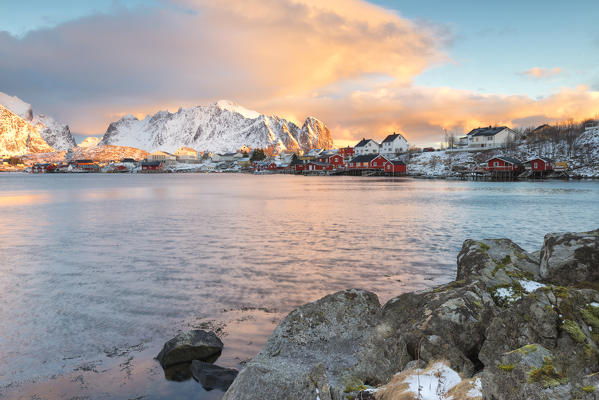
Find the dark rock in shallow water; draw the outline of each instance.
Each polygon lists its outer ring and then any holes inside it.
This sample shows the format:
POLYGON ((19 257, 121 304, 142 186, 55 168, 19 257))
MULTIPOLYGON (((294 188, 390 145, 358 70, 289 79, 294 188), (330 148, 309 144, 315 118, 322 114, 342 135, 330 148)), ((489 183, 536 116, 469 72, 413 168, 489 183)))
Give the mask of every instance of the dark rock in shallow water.
POLYGON ((222 341, 212 332, 208 332, 201 330, 194 330, 182 333, 165 343, 164 347, 158 355, 157 358, 163 368, 182 363, 188 363, 194 360, 209 361, 214 361, 221 354, 223 347, 222 341))
POLYGON ((192 363, 187 362, 185 363, 181 363, 169 366, 163 369, 166 380, 177 382, 181 382, 189 380, 192 376, 190 368, 192 363))
POLYGON ((579 284, 583 282, 592 283, 599 283, 599 230, 580 233, 553 233, 545 235, 544 242, 540 257, 540 270, 542 278, 546 280, 560 285, 579 284))
POLYGON ((194 360, 191 365, 191 373, 196 380, 201 383, 204 388, 208 390, 217 389, 224 391, 226 391, 232 383, 238 374, 238 370, 225 368, 206 362, 194 360))

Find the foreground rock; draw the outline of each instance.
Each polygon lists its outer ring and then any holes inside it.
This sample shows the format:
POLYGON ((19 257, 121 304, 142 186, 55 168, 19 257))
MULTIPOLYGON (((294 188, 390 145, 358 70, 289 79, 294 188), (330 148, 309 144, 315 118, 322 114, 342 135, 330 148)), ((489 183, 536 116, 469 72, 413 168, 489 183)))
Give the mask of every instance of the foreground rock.
POLYGON ((393 332, 393 327, 382 320, 382 308, 376 295, 366 291, 353 289, 336 293, 300 307, 291 313, 281 322, 258 355, 243 369, 226 394, 224 399, 306 399, 318 397, 322 400, 343 398, 345 393, 357 392, 365 385, 380 385, 390 380, 394 373, 411 359, 407 355, 405 342, 393 332))
POLYGON ((194 330, 182 333, 165 343, 163 348, 158 355, 157 359, 164 368, 183 363, 189 363, 194 360, 207 361, 213 361, 221 354, 223 347, 222 341, 212 332, 208 332, 201 330, 194 330))
POLYGON ((380 399, 443 399, 438 395, 414 397, 410 368, 420 368, 418 378, 436 368, 455 381, 453 387, 442 386, 446 394, 456 399, 471 396, 492 400, 531 399, 591 399, 599 390, 599 292, 588 288, 599 287, 599 251, 597 231, 587 233, 551 234, 546 236, 544 245, 539 253, 528 253, 508 239, 465 241, 458 258, 457 281, 428 290, 397 296, 381 308, 374 294, 356 289, 340 292, 303 306, 289 314, 276 329, 260 353, 241 372, 226 394, 224 399, 350 399, 366 395, 380 399), (435 364, 439 360, 445 360, 442 368, 435 364), (480 393, 470 392, 475 386, 480 388, 480 393))
POLYGON ((571 284, 585 282, 594 282, 599 280, 599 230, 581 233, 565 233, 547 234, 544 239, 544 244, 541 253, 540 267, 542 277, 547 280, 561 284, 571 284))
POLYGON ((197 381, 201 383, 204 388, 208 390, 217 389, 224 391, 228 389, 238 374, 238 370, 225 368, 206 362, 194 360, 191 365, 191 374, 197 381))

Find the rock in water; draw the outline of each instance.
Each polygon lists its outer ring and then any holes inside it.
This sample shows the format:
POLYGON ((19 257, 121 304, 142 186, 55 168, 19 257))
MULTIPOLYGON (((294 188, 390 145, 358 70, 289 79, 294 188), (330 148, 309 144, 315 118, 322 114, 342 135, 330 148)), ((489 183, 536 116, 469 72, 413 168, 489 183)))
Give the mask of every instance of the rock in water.
POLYGON ((387 381, 410 360, 406 355, 405 344, 394 333, 391 326, 380 322, 382 310, 376 295, 367 291, 352 289, 333 294, 300 307, 289 314, 277 327, 259 354, 242 370, 225 395, 224 399, 248 400, 253 399, 267 400, 298 399, 319 399, 343 398, 345 392, 355 392, 366 384, 376 385, 387 381))
POLYGON ((545 235, 543 247, 541 251, 541 259, 540 268, 541 276, 548 281, 563 285, 584 282, 595 282, 599 281, 599 229, 591 232, 575 233, 553 233, 545 235))
POLYGON ((201 330, 193 330, 191 331, 182 333, 165 343, 164 347, 158 355, 157 358, 163 368, 182 363, 188 363, 194 360, 200 360, 202 361, 213 360, 221 354, 223 347, 222 341, 212 332, 208 332, 201 330))
POLYGON ((191 371, 192 375, 197 381, 201 383, 204 388, 208 390, 215 389, 226 391, 230 386, 238 374, 238 370, 225 368, 206 362, 194 360, 191 365, 191 371))

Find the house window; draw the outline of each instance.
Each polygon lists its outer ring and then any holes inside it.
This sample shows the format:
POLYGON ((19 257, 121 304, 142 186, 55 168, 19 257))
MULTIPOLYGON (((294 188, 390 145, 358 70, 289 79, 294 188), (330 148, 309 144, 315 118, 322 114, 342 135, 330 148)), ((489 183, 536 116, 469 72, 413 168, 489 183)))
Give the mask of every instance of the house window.
POLYGON ((496 167, 500 166, 499 165, 499 162, 495 161, 493 165, 496 167))
POLYGON ((537 169, 538 168, 538 164, 536 161, 534 164, 534 168, 537 169))
POLYGON ((493 139, 492 135, 491 137, 490 135, 487 139, 488 141, 492 141, 493 139))

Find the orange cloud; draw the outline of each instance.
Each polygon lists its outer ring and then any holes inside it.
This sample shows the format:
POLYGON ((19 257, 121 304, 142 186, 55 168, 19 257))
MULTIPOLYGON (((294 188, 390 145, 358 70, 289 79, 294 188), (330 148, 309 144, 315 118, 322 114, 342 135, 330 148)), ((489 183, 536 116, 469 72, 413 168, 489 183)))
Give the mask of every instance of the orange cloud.
MULTIPOLYGON (((585 87, 562 89, 547 97, 536 99, 525 96, 486 95, 447 87, 416 87, 412 81, 427 68, 449 60, 443 49, 452 35, 441 27, 414 22, 398 14, 361 0, 170 0, 171 6, 91 16, 15 39, 0 31, 0 53, 11 55, 0 62, 0 90, 21 96, 38 110, 69 123, 74 133, 101 134, 111 121, 129 113, 141 116, 163 109, 175 111, 179 108, 205 104, 225 98, 266 114, 277 114, 301 122, 308 114, 325 121, 340 144, 355 141, 364 136, 379 138, 392 131, 401 131, 414 143, 439 142, 442 129, 466 131, 474 127, 500 123, 514 126, 565 118, 584 118, 599 111, 598 93, 585 87)), ((559 74, 561 69, 531 68, 526 75, 541 78, 559 74)))
POLYGON ((521 73, 522 75, 539 79, 550 78, 558 75, 562 73, 562 68, 558 67, 552 68, 550 69, 535 67, 521 73))

